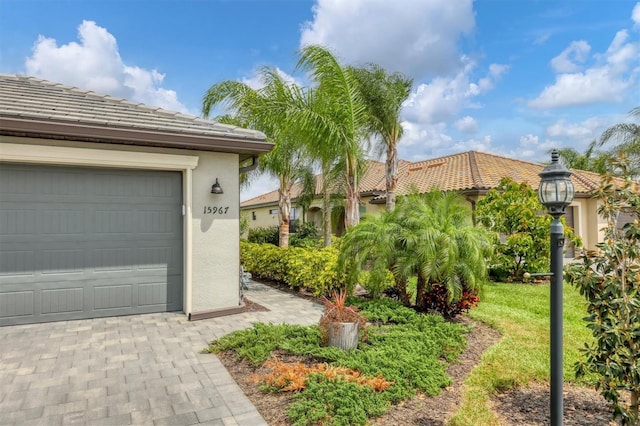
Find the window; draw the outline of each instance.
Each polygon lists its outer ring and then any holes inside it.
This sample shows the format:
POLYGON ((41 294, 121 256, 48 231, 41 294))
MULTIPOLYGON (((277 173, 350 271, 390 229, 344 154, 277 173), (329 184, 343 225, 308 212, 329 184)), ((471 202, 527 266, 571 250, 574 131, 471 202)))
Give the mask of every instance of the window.
POLYGON ((269 214, 274 215, 278 214, 278 209, 270 209, 269 212, 269 214))
POLYGON ((252 213, 252 220, 256 220, 256 213, 254 210, 252 213))

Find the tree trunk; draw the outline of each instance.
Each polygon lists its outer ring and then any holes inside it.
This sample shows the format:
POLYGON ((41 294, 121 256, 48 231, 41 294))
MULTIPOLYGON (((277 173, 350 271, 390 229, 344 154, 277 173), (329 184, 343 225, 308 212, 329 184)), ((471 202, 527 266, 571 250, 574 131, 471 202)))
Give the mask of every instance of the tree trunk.
POLYGON ((331 222, 330 199, 330 195, 328 187, 325 183, 323 189, 323 226, 324 242, 324 246, 327 247, 331 246, 331 234, 332 236, 331 227, 331 222))
POLYGON ((397 150, 395 144, 389 143, 387 146, 386 173, 386 210, 391 211, 395 208, 396 202, 396 194, 395 194, 398 178, 397 176, 398 172, 398 167, 397 150))
POLYGON ((424 297, 426 286, 426 281, 419 272, 417 280, 416 295, 416 308, 419 310, 424 310, 425 304, 424 297))
POLYGON ((355 162, 352 158, 347 164, 346 200, 345 213, 345 228, 347 231, 353 226, 357 225, 359 222, 359 199, 357 175, 355 162))
POLYGON ((399 299, 403 304, 405 306, 410 306, 410 300, 409 296, 407 292, 407 281, 405 278, 401 278, 396 280, 396 287, 398 291, 398 295, 399 299))
POLYGON ((279 188, 279 199, 278 203, 279 211, 279 247, 288 247, 289 243, 289 235, 290 215, 291 203, 290 190, 279 188))

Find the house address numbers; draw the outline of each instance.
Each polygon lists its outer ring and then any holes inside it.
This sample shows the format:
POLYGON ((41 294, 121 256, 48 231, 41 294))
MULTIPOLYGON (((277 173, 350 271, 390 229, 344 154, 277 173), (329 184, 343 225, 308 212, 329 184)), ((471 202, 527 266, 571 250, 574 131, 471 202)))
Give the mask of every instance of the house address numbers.
POLYGON ((204 206, 204 214, 217 215, 224 215, 228 213, 229 207, 227 206, 204 206))

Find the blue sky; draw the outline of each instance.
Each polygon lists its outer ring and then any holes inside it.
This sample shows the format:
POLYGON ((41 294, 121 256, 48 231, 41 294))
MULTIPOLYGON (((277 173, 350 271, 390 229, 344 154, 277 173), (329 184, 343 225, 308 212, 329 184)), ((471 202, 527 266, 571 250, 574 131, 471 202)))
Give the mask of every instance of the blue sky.
MULTIPOLYGON (((419 160, 473 149, 533 161, 545 161, 552 147, 573 147, 581 151, 609 125, 629 119, 627 113, 640 103, 640 2, 623 0, 396 0, 208 0, 103 0, 0 0, 0 72, 25 74, 188 113, 200 115, 202 95, 210 85, 230 78, 256 85, 255 71, 263 66, 276 67, 304 85, 305 77, 293 73, 297 50, 304 44, 317 43, 330 47, 344 63, 357 64, 376 62, 391 71, 400 71, 414 79, 413 92, 403 108, 405 134, 398 147, 402 159, 419 160)), ((242 200, 276 188, 273 181, 264 177, 242 193, 242 200)))

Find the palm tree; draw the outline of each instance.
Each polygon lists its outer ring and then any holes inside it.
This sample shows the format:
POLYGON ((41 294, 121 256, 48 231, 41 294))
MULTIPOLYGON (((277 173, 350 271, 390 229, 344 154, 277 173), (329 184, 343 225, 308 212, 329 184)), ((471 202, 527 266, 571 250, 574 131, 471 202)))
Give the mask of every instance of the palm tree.
POLYGON ((288 247, 289 226, 291 206, 291 188, 310 168, 308 156, 302 149, 303 145, 300 141, 300 136, 295 126, 290 126, 287 116, 287 107, 297 99, 302 97, 304 92, 297 85, 285 81, 274 69, 264 68, 259 73, 264 86, 260 89, 253 89, 244 83, 236 81, 224 81, 210 86, 203 99, 203 114, 206 118, 215 106, 227 103, 233 112, 230 116, 225 116, 224 120, 262 131, 274 145, 272 151, 260 157, 259 172, 272 174, 279 182, 278 194, 279 228, 279 246, 288 247))
POLYGON ((380 151, 386 151, 386 209, 389 211, 396 207, 396 193, 398 160, 397 145, 403 133, 400 117, 400 113, 403 102, 408 98, 413 84, 413 80, 404 76, 400 73, 394 73, 388 74, 385 69, 375 64, 370 64, 365 68, 354 68, 353 72, 357 79, 364 99, 368 106, 370 114, 369 132, 378 138, 380 143, 380 151))
MULTIPOLYGON (((308 70, 316 85, 307 99, 312 99, 310 103, 301 102, 294 104, 289 112, 291 117, 301 128, 322 164, 324 179, 330 176, 329 170, 342 170, 342 186, 346 195, 345 216, 345 227, 348 229, 359 222, 359 179, 364 161, 363 141, 366 135, 366 126, 369 121, 367 105, 362 97, 354 73, 340 64, 336 57, 325 47, 314 45, 302 48, 296 69, 308 70)), ((329 213, 325 207, 325 216, 329 213)))
POLYGON ((451 300, 459 300, 463 290, 477 291, 486 278, 486 268, 485 259, 490 252, 490 244, 486 231, 473 225, 471 211, 459 195, 452 192, 433 191, 423 195, 416 194, 399 198, 397 207, 391 212, 386 212, 351 229, 344 238, 341 254, 341 262, 349 273, 348 277, 352 283, 360 270, 368 268, 379 277, 384 267, 393 273, 402 301, 408 305, 409 298, 406 292, 406 284, 410 277, 417 277, 416 308, 424 308, 424 295, 435 286, 444 286, 451 300))
MULTIPOLYGON (((625 156, 629 167, 628 173, 634 178, 640 177, 640 123, 619 123, 605 130, 601 136, 598 146, 603 146, 612 141, 616 141, 618 143, 607 152, 613 157, 618 157, 625 156)), ((640 120, 640 106, 632 109, 629 115, 634 118, 640 120)))
POLYGON ((601 174, 605 172, 606 168, 606 164, 609 157, 608 153, 599 152, 595 151, 596 145, 596 141, 593 141, 587 148, 586 152, 582 153, 571 147, 559 149, 558 153, 567 167, 574 169, 589 171, 601 174))

